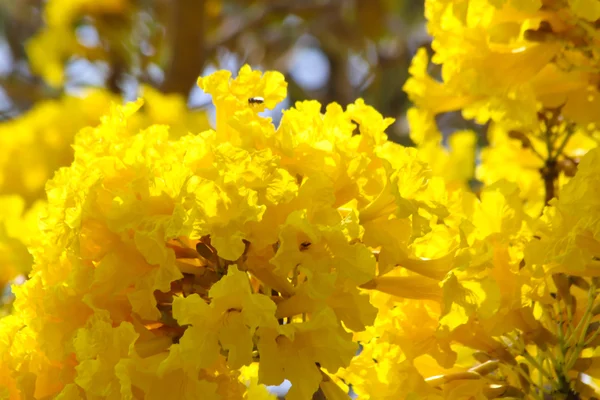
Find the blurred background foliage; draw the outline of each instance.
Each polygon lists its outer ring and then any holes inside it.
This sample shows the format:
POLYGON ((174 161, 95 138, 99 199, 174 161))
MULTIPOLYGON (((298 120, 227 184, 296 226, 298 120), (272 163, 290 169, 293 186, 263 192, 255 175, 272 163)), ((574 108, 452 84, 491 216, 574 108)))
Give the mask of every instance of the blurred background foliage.
POLYGON ((404 115, 409 103, 402 87, 407 77, 410 60, 419 47, 428 45, 422 1, 390 0, 296 0, 270 1, 236 0, 0 0, 0 115, 2 119, 12 119, 30 109, 39 101, 67 94, 81 94, 86 87, 103 87, 131 101, 146 84, 166 94, 176 93, 186 98, 189 108, 211 108, 210 99, 195 87, 196 78, 215 69, 237 70, 245 63, 262 70, 274 69, 284 73, 289 83, 289 95, 284 108, 299 100, 315 99, 324 104, 334 101, 344 105, 361 96, 384 115, 398 118, 389 133, 392 139, 405 144, 409 143, 404 115))

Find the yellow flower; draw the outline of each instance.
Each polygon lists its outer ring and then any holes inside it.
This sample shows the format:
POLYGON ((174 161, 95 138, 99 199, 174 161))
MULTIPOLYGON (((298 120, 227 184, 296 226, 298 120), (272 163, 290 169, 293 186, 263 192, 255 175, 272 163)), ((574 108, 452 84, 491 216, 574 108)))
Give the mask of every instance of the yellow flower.
POLYGON ((121 359, 131 355, 134 351, 134 344, 139 335, 135 331, 131 323, 123 322, 117 327, 113 327, 108 312, 98 312, 87 321, 85 328, 79 329, 73 341, 74 348, 78 363, 76 368, 77 374, 74 382, 88 394, 108 399, 116 399, 121 398, 121 392, 119 378, 114 372, 121 359))
POLYGON ((0 207, 2 211, 0 218, 0 288, 7 284, 6 283, 19 275, 27 275, 33 261, 31 256, 27 250, 27 246, 33 244, 37 234, 37 217, 42 206, 41 202, 36 204, 28 211, 24 212, 25 205, 23 199, 14 195, 0 197, 0 207))
POLYGON ((45 15, 48 25, 52 27, 59 26, 68 26, 76 22, 79 17, 85 13, 93 14, 112 13, 119 13, 125 10, 130 0, 110 0, 100 3, 90 0, 49 0, 45 7, 45 15))
POLYGON ((435 390, 429 387, 417 369, 409 362, 402 360, 402 353, 398 346, 383 342, 379 344, 371 343, 365 344, 360 354, 353 361, 352 365, 340 373, 341 377, 347 382, 352 383, 352 387, 361 399, 385 400, 418 398, 427 399, 442 399, 442 395, 436 396, 435 390))
POLYGON ((283 75, 277 72, 270 71, 263 74, 259 71, 253 71, 248 65, 244 65, 235 79, 231 80, 231 73, 227 71, 219 71, 207 77, 198 78, 198 86, 213 97, 213 101, 217 109, 216 122, 220 140, 230 142, 235 145, 239 145, 243 143, 252 143, 253 135, 248 138, 236 128, 236 119, 247 118, 246 123, 253 122, 264 128, 268 128, 270 124, 261 123, 262 118, 257 115, 261 111, 274 108, 277 103, 284 99, 287 93, 287 84, 284 80, 283 75), (257 102, 251 102, 255 98, 260 100, 257 102))
POLYGON ((182 366, 190 372, 197 375, 199 368, 208 368, 215 362, 219 354, 219 346, 227 355, 228 364, 233 370, 252 364, 253 337, 258 327, 273 328, 277 326, 275 316, 275 304, 265 296, 252 293, 247 274, 232 266, 225 277, 211 287, 208 295, 211 299, 211 306, 207 305, 203 299, 197 295, 174 299, 173 308, 173 316, 180 325, 190 325, 178 343, 170 347, 169 357, 164 361, 163 370, 168 371, 182 366))
POLYGON ((414 58, 410 72, 412 77, 406 82, 405 89, 417 106, 429 110, 434 114, 461 109, 464 116, 483 123, 489 120, 500 122, 511 129, 535 127, 538 104, 551 108, 562 105, 565 117, 582 124, 598 121, 593 111, 598 101, 598 90, 593 88, 597 65, 597 50, 588 51, 588 44, 594 41, 589 18, 598 12, 597 5, 586 2, 575 1, 544 8, 541 1, 516 2, 480 0, 470 0, 459 2, 428 0, 425 5, 428 29, 433 37, 434 63, 442 65, 442 82, 435 81, 426 73, 427 57, 423 50, 414 58))
POLYGON ((142 86, 140 96, 144 99, 144 104, 142 109, 143 113, 140 117, 140 128, 146 127, 154 124, 169 125, 170 138, 176 138, 191 133, 197 134, 207 129, 209 125, 207 114, 202 111, 189 111, 184 98, 178 94, 162 94, 157 90, 149 86, 142 86))
POLYGON ((474 170, 477 138, 475 132, 469 131, 463 131, 453 132, 448 141, 448 150, 442 144, 442 135, 437 128, 434 116, 430 111, 413 107, 407 111, 407 118, 411 127, 410 136, 417 146, 420 158, 430 166, 434 175, 444 177, 449 191, 458 188, 468 189, 469 180, 474 177, 474 170))
POLYGON ((323 376, 318 369, 322 367, 332 372, 337 371, 341 367, 349 364, 357 349, 350 336, 337 322, 335 315, 329 309, 315 313, 310 321, 289 325, 284 325, 277 328, 261 328, 258 333, 260 337, 258 344, 258 348, 262 358, 259 369, 259 379, 266 384, 281 384, 285 378, 293 384, 287 396, 292 400, 309 399, 318 388, 323 376))
POLYGON ((560 198, 552 202, 551 207, 546 209, 543 221, 539 226, 539 239, 531 241, 526 251, 526 261, 547 271, 568 273, 573 275, 596 276, 600 273, 600 223, 596 216, 599 210, 600 204, 595 193, 600 189, 598 177, 598 160, 600 156, 600 149, 596 148, 592 150, 582 158, 577 173, 562 189, 560 198))
POLYGON ((40 32, 32 38, 26 44, 26 48, 31 68, 34 73, 39 74, 51 87, 60 87, 65 83, 64 68, 64 63, 68 60, 72 53, 77 47, 76 39, 69 28, 61 26, 51 30, 47 30, 40 32))
POLYGON ((73 160, 73 151, 70 146, 77 131, 86 126, 98 123, 101 115, 108 111, 111 102, 117 98, 104 90, 91 90, 80 97, 66 96, 60 99, 40 102, 30 111, 16 119, 0 124, 0 187, 0 194, 20 194, 30 203, 43 196, 45 184, 59 167, 68 165, 73 160))
POLYGON ((40 74, 44 81, 54 88, 62 87, 65 82, 64 72, 65 64, 73 55, 90 55, 95 51, 94 57, 105 53, 105 49, 87 49, 78 43, 75 27, 85 15, 101 19, 102 15, 113 14, 124 14, 130 7, 132 3, 128 0, 109 0, 98 2, 91 0, 50 0, 45 3, 44 12, 45 26, 37 32, 35 36, 27 42, 26 49, 32 69, 35 73, 40 74))
POLYGON ((28 249, 35 244, 39 236, 37 220, 44 206, 43 202, 39 201, 33 204, 26 212, 24 199, 16 195, 0 196, 0 251, 0 289, 5 293, 0 299, 0 317, 10 312, 11 304, 14 299, 12 295, 7 295, 8 285, 12 282, 26 278, 33 263, 33 259, 28 249))

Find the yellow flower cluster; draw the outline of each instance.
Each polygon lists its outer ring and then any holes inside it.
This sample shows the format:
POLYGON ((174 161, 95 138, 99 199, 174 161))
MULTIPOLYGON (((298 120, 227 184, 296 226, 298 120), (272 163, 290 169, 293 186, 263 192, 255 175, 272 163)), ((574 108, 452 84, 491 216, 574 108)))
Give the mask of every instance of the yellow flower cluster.
MULTIPOLYGON (((48 100, 38 103, 29 111, 15 119, 0 124, 0 204, 0 225, 5 225, 0 236, 0 290, 4 290, 6 284, 19 275, 28 273, 33 261, 25 248, 38 234, 36 218, 45 197, 45 184, 59 168, 70 164, 73 159, 72 145, 76 132, 85 127, 99 124, 101 116, 108 112, 112 103, 120 101, 119 97, 105 90, 96 89, 83 92, 77 96, 68 95, 56 100, 48 100)), ((192 132, 199 132, 208 128, 209 124, 205 112, 188 112, 184 99, 177 95, 164 95, 149 87, 144 87, 142 93, 145 103, 143 110, 130 121, 139 129, 155 124, 165 124, 171 126, 171 137, 177 137, 192 132)))
MULTIPOLYGON (((407 114, 416 148, 406 148, 388 141, 385 130, 393 122, 359 100, 345 108, 306 100, 285 111, 278 126, 262 114, 286 98, 286 84, 281 73, 254 71, 245 65, 234 79, 226 70, 198 79, 198 86, 211 95, 216 108, 216 130, 190 129, 183 103, 175 97, 154 108, 152 91, 136 102, 112 107, 99 126, 83 128, 74 138, 74 160, 45 185, 49 202, 40 219, 40 232, 26 244, 35 262, 29 281, 15 288, 14 312, 0 321, 0 397, 12 399, 275 399, 265 386, 290 383, 287 400, 348 399, 352 393, 365 400, 591 399, 600 397, 600 152, 597 129, 599 44, 597 34, 600 6, 596 0, 426 0, 426 14, 435 52, 432 61, 442 65, 441 82, 428 75, 428 56, 423 49, 415 57, 405 89, 416 105, 407 114), (457 110, 487 126, 487 142, 478 161, 479 137, 467 130, 452 133, 445 144, 434 117, 457 110), (471 191, 475 178, 482 186, 471 191)), ((7 242, 22 235, 31 218, 18 198, 7 198, 5 208, 12 211, 0 223, 7 242)), ((28 255, 9 246, 14 271, 28 255)))
MULTIPOLYGON (((365 231, 377 243, 377 219, 397 209, 398 221, 409 227, 409 216, 421 209, 440 212, 437 200, 429 199, 441 189, 428 183, 429 171, 415 156, 415 151, 387 142, 384 130, 391 122, 360 101, 344 109, 331 104, 323 116, 318 102, 302 102, 286 112, 278 129, 259 113, 286 97, 286 85, 280 73, 263 74, 245 67, 234 81, 222 70, 198 82, 212 96, 217 107, 217 130, 170 139, 168 126, 154 125, 140 131, 134 116, 142 101, 114 108, 97 128, 83 129, 75 138, 75 159, 71 167, 61 169, 47 185, 49 207, 43 219, 40 244, 31 247, 36 261, 30 280, 16 290, 15 314, 3 320, 2 351, 5 385, 23 398, 55 396, 59 398, 217 398, 268 397, 266 390, 248 390, 240 380, 244 367, 258 361, 258 383, 279 385, 286 378, 292 383, 289 399, 306 399, 318 390, 344 394, 328 375, 349 364, 358 349, 349 330, 361 331, 373 322, 376 311, 359 287, 376 276, 376 257, 361 239, 365 231), (352 135, 359 124, 360 135, 352 135)), ((397 243, 408 250, 409 236, 397 243)))
POLYGON ((118 97, 102 90, 95 90, 84 93, 80 96, 68 96, 55 100, 48 100, 37 103, 32 109, 15 119, 0 123, 0 188, 0 195, 17 194, 22 196, 28 204, 45 196, 44 186, 58 168, 69 165, 73 159, 73 151, 71 147, 76 132, 83 127, 98 124, 101 116, 108 111, 112 102, 117 101, 118 97))
MULTIPOLYGON (((537 0, 468 0, 454 1, 426 0, 425 5, 429 31, 433 37, 433 62, 441 65, 442 83, 428 75, 428 54, 422 48, 413 59, 405 89, 415 106, 408 115, 412 130, 411 135, 434 170, 442 169, 442 176, 453 170, 474 173, 463 166, 464 152, 452 156, 454 168, 448 168, 438 144, 442 137, 435 128, 434 115, 459 109, 467 119, 490 124, 488 135, 489 146, 482 151, 482 162, 474 175, 485 184, 492 184, 502 178, 518 183, 523 198, 528 201, 528 210, 537 215, 544 204, 544 182, 539 172, 547 158, 560 164, 560 180, 564 183, 572 174, 574 165, 586 151, 596 146, 599 139, 600 107, 600 45, 595 22, 600 14, 600 6, 596 0, 571 1, 537 0)), ((472 146, 468 132, 450 140, 460 141, 460 145, 450 143, 450 148, 472 146)))
MULTIPOLYGON (((0 290, 5 290, 12 281, 16 278, 27 275, 32 265, 32 257, 28 251, 28 246, 32 245, 36 238, 37 226, 37 220, 44 204, 40 200, 26 210, 25 203, 21 196, 13 195, 0 196, 0 290)), ((0 317, 10 311, 9 307, 12 297, 9 293, 1 293, 0 298, 0 317)))
MULTIPOLYGON (((371 301, 379 310, 375 324, 356 336, 364 345, 363 351, 341 377, 352 384, 361 399, 405 399, 412 393, 428 399, 548 398, 568 398, 569 393, 580 393, 582 399, 598 394, 598 386, 586 384, 580 373, 588 374, 588 383, 599 377, 597 366, 598 320, 597 277, 600 271, 600 233, 598 222, 600 211, 596 193, 600 190, 600 149, 596 148, 584 157, 574 178, 562 188, 560 201, 554 200, 541 220, 529 218, 514 184, 502 181, 483 189, 478 200, 464 193, 447 205, 452 214, 430 233, 427 241, 420 241, 419 255, 428 259, 415 268, 412 263, 400 262, 402 267, 376 279, 366 286, 384 292, 372 295, 371 301), (455 245, 450 257, 429 253, 453 240, 455 245)), ((380 269, 383 254, 384 246, 379 256, 380 269)))
POLYGON ((48 0, 45 5, 44 10, 45 27, 38 32, 26 45, 27 52, 32 70, 43 78, 50 86, 59 87, 64 84, 65 76, 64 65, 66 61, 74 55, 86 56, 93 60, 97 59, 108 58, 107 49, 100 46, 89 48, 79 42, 74 27, 84 16, 88 16, 97 30, 110 32, 109 38, 116 42, 125 32, 122 22, 117 19, 111 22, 103 21, 103 17, 122 16, 133 7, 133 2, 129 0, 48 0))
POLYGON ((436 82, 426 73, 427 55, 423 49, 414 59, 411 73, 414 77, 406 84, 406 89, 416 105, 434 113, 462 109, 464 115, 483 123, 490 119, 512 128, 535 128, 538 123, 537 113, 540 103, 546 108, 562 107, 563 117, 581 124, 600 122, 597 112, 600 102, 596 78, 600 70, 600 53, 595 22, 600 16, 600 5, 594 0, 569 1, 541 0, 466 0, 456 1, 426 0, 425 5, 429 31, 433 37, 434 62, 442 65, 443 83, 436 82))
MULTIPOLYGON (((428 29, 433 37, 433 63, 441 65, 441 81, 430 76, 429 56, 424 48, 414 57, 405 89, 414 103, 407 116, 420 159, 427 162, 446 185, 443 204, 449 215, 427 220, 427 233, 410 244, 411 253, 420 259, 384 262, 398 266, 362 286, 378 291, 371 294, 371 302, 379 310, 374 325, 354 337, 362 343, 362 352, 338 376, 351 385, 361 399, 488 399, 492 398, 561 399, 586 399, 600 396, 598 344, 600 254, 599 159, 598 139, 600 54, 597 25, 600 14, 599 1, 511 1, 473 0, 453 1, 425 0, 428 29), (464 117, 486 125, 488 143, 481 151, 481 162, 474 169, 477 137, 474 131, 453 132, 445 144, 434 117, 450 111, 461 111, 464 117), (474 196, 468 189, 474 177, 483 185, 474 196)), ((383 263, 393 252, 388 245, 378 245, 378 271, 386 272, 383 263)), ((381 235, 397 237, 399 231, 388 232, 380 228, 381 235)), ((415 235, 415 216, 406 237, 415 235)))
MULTIPOLYGON (((119 97, 103 89, 86 90, 78 95, 66 95, 59 99, 39 102, 29 111, 15 119, 0 124, 0 195, 11 194, 21 195, 28 204, 45 196, 44 186, 58 168, 69 165, 73 159, 73 150, 71 146, 76 133, 84 127, 98 125, 100 118, 108 112, 112 103, 121 101, 119 97)), ((138 113, 132 122, 139 129, 155 124, 163 124, 171 126, 171 137, 177 137, 192 132, 199 132, 208 128, 209 124, 206 113, 189 111, 183 98, 175 94, 165 95, 150 87, 142 87, 142 97, 145 102, 143 112, 138 113)))

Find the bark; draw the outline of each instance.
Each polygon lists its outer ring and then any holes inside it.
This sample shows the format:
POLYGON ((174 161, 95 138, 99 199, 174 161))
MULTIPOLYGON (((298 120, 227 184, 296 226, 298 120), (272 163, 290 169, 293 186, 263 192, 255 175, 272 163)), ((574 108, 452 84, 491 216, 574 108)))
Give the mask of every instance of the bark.
POLYGON ((187 96, 197 78, 201 73, 205 62, 204 45, 204 27, 205 23, 204 0, 173 0, 171 19, 167 28, 167 35, 169 39, 170 57, 169 63, 165 71, 165 78, 161 87, 162 91, 168 93, 178 93, 187 96))

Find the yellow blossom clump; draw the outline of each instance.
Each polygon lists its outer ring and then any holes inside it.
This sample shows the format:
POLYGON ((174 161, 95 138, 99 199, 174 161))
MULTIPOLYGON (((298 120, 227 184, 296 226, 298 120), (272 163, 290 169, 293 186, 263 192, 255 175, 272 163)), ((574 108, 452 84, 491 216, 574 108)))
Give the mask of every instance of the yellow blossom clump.
POLYGON ((447 146, 442 146, 443 134, 439 131, 433 114, 423 109, 412 107, 407 111, 407 117, 410 127, 410 137, 417 147, 420 158, 430 166, 434 175, 443 177, 449 190, 459 189, 468 190, 468 184, 475 176, 475 163, 477 140, 476 133, 470 130, 464 130, 455 132, 449 137, 447 146))
POLYGON ((45 186, 48 202, 38 220, 24 210, 24 201, 16 196, 3 198, 7 217, 1 220, 12 276, 0 276, 8 282, 26 260, 35 260, 29 281, 12 288, 15 297, 12 314, 0 320, 0 395, 12 399, 274 399, 268 387, 290 383, 286 400, 341 399, 391 400, 600 399, 600 298, 600 154, 594 104, 598 81, 596 24, 600 14, 593 1, 426 0, 426 13, 433 38, 433 62, 441 64, 441 81, 428 75, 428 57, 423 49, 415 57, 405 89, 416 104, 407 113, 415 149, 389 142, 385 131, 393 122, 359 99, 346 107, 303 100, 283 112, 278 127, 264 113, 287 97, 287 85, 282 74, 242 67, 236 76, 225 70, 198 79, 198 86, 212 96, 216 109, 216 129, 204 129, 205 116, 188 114, 181 98, 161 95, 148 87, 137 102, 111 106, 98 123, 91 123, 73 136, 73 163, 57 170, 45 186), (437 115, 454 110, 485 125, 444 135, 436 122, 437 115), (39 223, 33 240, 22 241, 31 221, 39 223))
MULTIPOLYGON (((17 194, 22 196, 28 204, 45 196, 44 186, 58 168, 68 165, 73 161, 73 150, 71 146, 76 133, 84 127, 99 124, 101 116, 108 112, 112 103, 120 101, 118 97, 105 90, 94 89, 75 96, 65 96, 59 99, 41 102, 32 109, 18 118, 0 124, 0 194, 17 194)), ((142 95, 145 101, 144 110, 135 116, 133 123, 140 129, 155 124, 170 125, 173 137, 184 135, 190 132, 199 132, 208 128, 209 124, 205 113, 188 111, 184 101, 179 95, 164 95, 151 88, 144 88, 142 95)))
POLYGON ((38 235, 37 220, 43 206, 43 202, 39 201, 26 210, 25 203, 21 197, 16 195, 5 195, 0 197, 0 238, 0 288, 3 292, 0 296, 0 317, 9 312, 13 296, 7 290, 9 283, 16 279, 24 280, 30 269, 33 261, 31 255, 28 251, 28 247, 34 244, 38 235))
POLYGON ((580 125, 566 123, 559 112, 547 112, 540 115, 540 128, 525 132, 505 129, 501 124, 491 124, 488 130, 489 146, 482 150, 481 163, 476 170, 476 176, 486 184, 490 184, 500 179, 505 179, 516 183, 519 187, 521 196, 527 203, 527 208, 533 216, 538 216, 543 208, 544 204, 550 200, 551 196, 546 196, 547 190, 546 186, 550 179, 556 181, 556 186, 560 187, 567 183, 577 170, 577 165, 584 154, 597 146, 597 133, 591 133, 587 128, 580 125))
MULTIPOLYGON (((0 200, 7 204, 0 208, 0 220, 9 227, 0 242, 0 290, 6 290, 6 284, 21 274, 27 275, 31 267, 32 259, 25 248, 37 234, 37 223, 34 217, 41 207, 46 194, 44 190, 46 183, 59 168, 70 164, 73 159, 73 142, 76 132, 82 128, 100 123, 100 117, 109 111, 110 105, 121 99, 105 90, 95 89, 86 91, 78 95, 67 95, 55 100, 47 100, 37 104, 29 111, 15 119, 0 123, 0 200), (17 222, 22 215, 28 222, 17 222)), ((138 113, 131 121, 138 129, 155 124, 170 124, 173 137, 181 136, 191 132, 199 132, 208 128, 209 124, 205 112, 188 111, 185 102, 179 95, 165 95, 147 87, 143 92, 143 97, 146 101, 143 112, 138 113)))
POLYGON ((420 49, 412 60, 409 79, 403 87, 415 105, 408 114, 411 125, 411 137, 418 146, 423 157, 451 183, 461 176, 464 181, 473 177, 487 185, 502 179, 517 183, 527 210, 533 216, 538 215, 555 191, 547 190, 551 180, 558 187, 566 183, 573 175, 581 156, 597 145, 599 134, 597 127, 600 96, 598 85, 600 81, 600 44, 595 23, 599 7, 596 1, 507 1, 478 0, 452 1, 428 0, 424 2, 428 31, 433 36, 431 62, 440 65, 440 79, 430 75, 429 58, 426 49, 420 49), (449 151, 440 145, 441 137, 435 126, 434 116, 458 110, 466 118, 486 125, 488 145, 481 149, 481 162, 476 171, 466 170, 461 160, 473 159, 473 152, 464 131, 451 134, 448 140, 449 151), (457 141, 461 143, 461 152, 455 152, 457 141), (455 171, 472 172, 468 177, 455 171), (449 157, 452 168, 447 168, 449 157))
MULTIPOLYGON (((5 398, 210 399, 273 399, 266 386, 291 383, 286 399, 348 399, 352 391, 362 399, 420 399, 459 400, 509 398, 591 398, 597 390, 597 263, 600 235, 597 231, 598 149, 592 149, 573 165, 573 171, 561 181, 558 170, 544 171, 569 147, 586 148, 584 133, 546 129, 537 141, 549 133, 561 134, 545 154, 532 142, 530 150, 539 152, 544 197, 553 196, 541 219, 525 198, 542 207, 537 192, 522 193, 527 177, 488 176, 477 195, 468 189, 467 181, 473 178, 474 132, 455 133, 446 150, 431 114, 415 108, 409 114, 417 150, 389 142, 384 130, 393 122, 359 100, 345 108, 305 100, 284 111, 279 126, 260 114, 286 97, 286 83, 280 73, 254 71, 245 65, 234 79, 226 70, 198 79, 199 86, 212 95, 217 109, 216 129, 182 134, 174 117, 182 103, 167 101, 172 107, 152 108, 151 98, 113 107, 98 126, 88 126, 75 135, 73 164, 59 169, 46 186, 48 199, 35 240, 28 244, 35 263, 28 282, 15 287, 14 313, 0 321, 0 380, 5 398), (144 125, 146 112, 163 124, 144 125)), ((491 155, 511 137, 500 130, 488 150, 491 155)), ((22 219, 18 201, 13 199, 14 221, 22 219)), ((525 163, 525 156, 510 162, 525 163)))
POLYGON ((57 87, 63 86, 65 79, 64 64, 74 55, 85 55, 93 59, 108 58, 107 49, 99 45, 90 48, 81 44, 78 40, 74 28, 86 16, 90 17, 89 23, 102 32, 110 32, 110 37, 114 39, 121 38, 125 32, 124 26, 120 20, 133 6, 134 2, 127 0, 47 0, 44 9, 44 18, 45 26, 31 39, 25 44, 32 70, 43 78, 50 86, 57 87), (111 16, 115 17, 111 22, 111 16))
POLYGON ((545 215, 541 218, 538 237, 529 244, 527 260, 533 265, 544 268, 546 272, 561 273, 578 276, 600 276, 600 219, 598 215, 600 208, 600 203, 597 195, 600 191, 600 149, 596 148, 589 152, 580 162, 577 174, 562 189, 560 198, 552 201, 551 206, 545 209, 545 215))
POLYGON ((562 107, 565 118, 583 124, 598 122, 598 115, 595 111, 600 103, 597 81, 600 54, 594 22, 599 8, 596 1, 510 1, 475 0, 453 1, 425 0, 425 9, 429 31, 433 37, 433 62, 442 65, 442 83, 426 74, 427 56, 424 49, 415 57, 411 71, 412 77, 404 87, 417 106, 435 113, 461 109, 465 116, 483 123, 490 119, 515 128, 530 128, 537 125, 536 114, 540 106, 546 108, 562 107))
POLYGON ((97 124, 101 116, 108 111, 110 104, 119 99, 105 90, 94 90, 79 96, 66 96, 57 100, 49 100, 38 103, 32 109, 15 119, 0 123, 0 194, 16 194, 22 196, 28 204, 45 196, 44 186, 58 168, 69 165, 73 158, 72 142, 76 132, 86 126, 97 124))
POLYGON ((414 151, 389 142, 384 131, 392 122, 359 100, 345 110, 337 104, 328 105, 324 114, 316 101, 301 102, 285 112, 278 128, 259 113, 278 104, 286 95, 286 84, 280 73, 251 71, 246 65, 235 79, 223 71, 199 80, 200 86, 213 96, 217 109, 217 129, 181 136, 160 124, 141 129, 136 119, 143 101, 113 107, 99 126, 82 129, 74 140, 75 158, 70 167, 60 169, 46 186, 49 204, 41 221, 39 243, 30 247, 36 261, 29 281, 16 288, 15 311, 2 329, 4 381, 16 398, 200 398, 207 399, 270 398, 268 392, 256 385, 279 385, 286 379, 292 383, 287 399, 308 399, 318 391, 330 396, 346 396, 348 389, 334 374, 341 368, 349 366, 359 347, 351 335, 372 325, 377 312, 362 286, 368 287, 379 272, 375 247, 385 246, 390 252, 381 271, 404 259, 420 264, 409 243, 426 239, 428 220, 434 216, 448 216, 442 182, 429 183, 432 174, 414 151), (389 236, 382 229, 414 230, 414 235, 389 236), (360 135, 352 135, 359 123, 360 135))
POLYGON ((598 222, 598 94, 600 45, 596 32, 600 9, 597 1, 558 1, 426 0, 425 7, 433 48, 432 63, 442 66, 439 79, 431 75, 428 52, 423 48, 414 57, 405 89, 415 105, 406 113, 419 159, 428 163, 434 173, 428 180, 428 191, 437 202, 436 207, 420 208, 409 223, 383 219, 376 230, 365 229, 363 241, 376 251, 379 275, 361 287, 372 290, 369 301, 379 310, 373 325, 354 335, 363 349, 350 365, 336 374, 363 399, 488 399, 492 398, 553 399, 590 399, 600 397, 598 347, 600 233, 598 222), (441 134, 436 117, 454 110, 482 125, 475 128, 488 137, 466 130, 441 134), (397 244, 398 238, 408 238, 403 247, 397 244))

